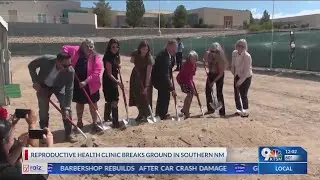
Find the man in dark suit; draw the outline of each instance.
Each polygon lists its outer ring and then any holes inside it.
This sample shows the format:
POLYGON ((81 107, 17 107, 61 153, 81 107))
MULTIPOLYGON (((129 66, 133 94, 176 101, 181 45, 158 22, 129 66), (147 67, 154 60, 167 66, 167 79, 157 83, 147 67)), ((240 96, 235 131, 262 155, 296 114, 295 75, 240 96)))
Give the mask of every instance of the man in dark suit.
POLYGON ((152 83, 154 87, 158 90, 158 95, 156 109, 156 116, 159 116, 162 120, 166 119, 169 115, 167 114, 170 100, 170 92, 172 92, 172 95, 176 96, 171 79, 171 74, 173 63, 174 57, 176 53, 177 49, 177 41, 175 40, 169 40, 166 47, 163 51, 158 54, 155 60, 155 64, 153 65, 152 76, 152 83))
POLYGON ((34 60, 30 62, 28 66, 30 75, 33 83, 33 87, 37 92, 38 104, 39 108, 40 126, 42 129, 49 126, 49 100, 52 94, 55 94, 60 104, 63 116, 63 120, 65 131, 65 135, 66 141, 75 142, 75 139, 71 136, 72 126, 70 122, 68 122, 67 117, 71 117, 71 102, 73 97, 74 77, 75 72, 71 65, 71 56, 66 53, 60 53, 56 56, 50 55, 45 55, 34 60), (39 73, 36 72, 39 67, 39 73))

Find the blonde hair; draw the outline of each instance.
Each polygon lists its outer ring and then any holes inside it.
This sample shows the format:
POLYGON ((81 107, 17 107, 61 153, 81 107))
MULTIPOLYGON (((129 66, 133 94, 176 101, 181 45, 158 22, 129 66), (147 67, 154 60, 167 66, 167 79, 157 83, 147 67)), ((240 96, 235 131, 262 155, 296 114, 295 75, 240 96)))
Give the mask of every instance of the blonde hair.
POLYGON ((221 60, 223 61, 225 68, 227 68, 229 63, 226 57, 224 50, 220 44, 221 43, 216 42, 212 43, 212 44, 210 48, 210 52, 212 50, 216 50, 220 53, 218 54, 221 60))
POLYGON ((195 57, 197 62, 199 57, 196 51, 192 50, 191 50, 188 55, 187 60, 190 60, 191 57, 195 57))
POLYGON ((248 45, 246 39, 241 39, 237 41, 236 46, 240 44, 242 44, 244 47, 245 51, 248 51, 248 45))

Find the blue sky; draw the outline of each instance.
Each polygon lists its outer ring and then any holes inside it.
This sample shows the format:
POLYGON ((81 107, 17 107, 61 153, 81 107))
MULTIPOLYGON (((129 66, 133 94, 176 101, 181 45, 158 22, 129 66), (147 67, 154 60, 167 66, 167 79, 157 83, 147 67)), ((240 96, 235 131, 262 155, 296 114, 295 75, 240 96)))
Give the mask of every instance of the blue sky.
MULTIPOLYGON (((160 10, 169 10, 174 11, 178 5, 184 5, 187 9, 191 9, 203 7, 211 7, 233 9, 240 9, 244 10, 246 9, 251 10, 255 18, 260 18, 264 10, 267 10, 271 15, 272 11, 272 7, 273 1, 198 1, 194 0, 186 1, 175 0, 177 1, 160 0, 160 10)), ((274 18, 311 14, 320 13, 320 1, 275 1, 274 18)), ((117 10, 126 10, 126 0, 114 0, 109 2, 111 5, 112 9, 117 10)), ((144 2, 146 10, 159 9, 159 1, 155 0, 145 0, 144 2)), ((81 1, 82 7, 92 7, 94 1, 81 1)))

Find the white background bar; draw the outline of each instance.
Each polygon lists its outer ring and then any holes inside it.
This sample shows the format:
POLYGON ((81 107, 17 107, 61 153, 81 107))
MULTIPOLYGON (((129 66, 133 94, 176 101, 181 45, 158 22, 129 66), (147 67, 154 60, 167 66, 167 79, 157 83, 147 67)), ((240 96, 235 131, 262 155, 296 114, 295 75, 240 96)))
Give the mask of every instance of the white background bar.
POLYGON ((55 163, 213 163, 226 162, 227 156, 227 148, 24 148, 22 155, 24 162, 32 162, 55 163), (96 157, 97 154, 100 154, 100 157, 96 157), (24 159, 27 155, 28 160, 24 159), (113 158, 112 156, 119 155, 113 158), (28 151, 26 154, 26 150, 28 151), (140 156, 133 156, 138 155, 140 156))

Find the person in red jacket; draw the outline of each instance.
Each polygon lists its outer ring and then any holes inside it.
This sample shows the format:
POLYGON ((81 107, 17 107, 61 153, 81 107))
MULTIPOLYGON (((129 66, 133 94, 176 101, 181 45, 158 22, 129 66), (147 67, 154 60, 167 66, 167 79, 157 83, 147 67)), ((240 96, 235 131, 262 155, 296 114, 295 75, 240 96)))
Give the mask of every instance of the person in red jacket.
POLYGON ((181 88, 182 92, 187 94, 187 95, 184 101, 184 105, 181 111, 184 114, 185 118, 189 118, 190 116, 189 110, 192 102, 193 97, 195 94, 195 90, 193 86, 193 76, 195 75, 196 71, 196 63, 198 59, 198 54, 194 51, 190 51, 190 52, 186 61, 183 65, 177 76, 177 81, 181 88))

